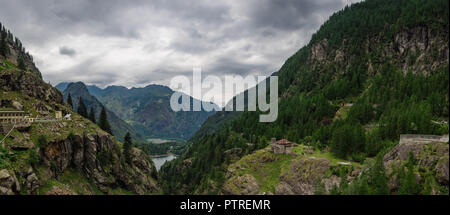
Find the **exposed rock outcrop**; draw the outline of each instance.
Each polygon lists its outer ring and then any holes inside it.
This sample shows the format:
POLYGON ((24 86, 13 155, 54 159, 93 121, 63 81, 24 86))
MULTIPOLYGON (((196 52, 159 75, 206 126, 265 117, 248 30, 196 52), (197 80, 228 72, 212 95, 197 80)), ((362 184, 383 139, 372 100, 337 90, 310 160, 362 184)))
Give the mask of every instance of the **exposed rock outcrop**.
POLYGON ((328 53, 327 55, 328 47, 328 42, 327 40, 323 40, 313 45, 312 44, 310 56, 311 60, 312 61, 316 60, 320 62, 321 62, 327 59, 328 53))
POLYGON ((15 174, 8 172, 9 171, 5 169, 1 169, 3 170, 0 170, 0 195, 12 195, 16 193, 20 192, 20 185, 15 175, 15 174))
MULTIPOLYGON (((22 46, 21 44, 20 46, 11 38, 13 37, 6 37, 6 42, 8 49, 6 56, 0 55, 0 60, 6 60, 16 65, 20 64, 19 63, 19 59, 21 58, 22 59, 27 71, 37 75, 40 79, 41 75, 41 74, 39 70, 36 66, 33 60, 33 58, 29 53, 25 52, 25 50, 22 46)), ((2 63, 1 61, 0 64, 2 63)))
POLYGON ((95 134, 89 134, 84 137, 75 135, 70 139, 61 140, 61 141, 50 142, 41 152, 44 164, 51 169, 52 176, 56 178, 63 173, 68 167, 73 167, 85 173, 87 177, 92 178, 95 184, 101 191, 106 192, 108 187, 122 187, 137 194, 144 194, 158 191, 156 175, 156 170, 148 155, 138 149, 134 148, 131 151, 132 162, 128 165, 121 156, 120 150, 110 135, 103 132, 99 132, 95 134))
POLYGON ((291 166, 290 170, 284 174, 280 178, 280 185, 277 186, 275 190, 275 194, 291 194, 310 195, 314 194, 316 184, 320 182, 324 174, 330 167, 331 162, 329 160, 322 158, 314 158, 306 158, 296 161, 291 166))
POLYGON ((400 186, 400 182, 397 178, 396 174, 402 165, 407 162, 410 153, 412 153, 415 161, 415 165, 419 167, 422 171, 418 171, 416 174, 418 181, 422 180, 426 175, 428 173, 432 173, 438 183, 442 186, 449 187, 449 144, 437 141, 415 141, 407 139, 402 141, 384 156, 384 162, 388 179, 388 183, 391 190, 397 190, 400 186))
POLYGON ((227 195, 253 195, 258 194, 259 190, 259 186, 257 181, 256 180, 253 176, 249 174, 246 174, 242 176, 232 176, 235 178, 231 180, 228 180, 225 184, 223 188, 223 193, 227 195))
POLYGON ((37 74, 27 72, 9 71, 0 71, 0 91, 16 91, 33 98, 44 101, 50 104, 54 104, 55 103, 59 104, 63 104, 63 97, 61 93, 57 89, 52 87, 51 85, 44 82, 39 78, 37 74))

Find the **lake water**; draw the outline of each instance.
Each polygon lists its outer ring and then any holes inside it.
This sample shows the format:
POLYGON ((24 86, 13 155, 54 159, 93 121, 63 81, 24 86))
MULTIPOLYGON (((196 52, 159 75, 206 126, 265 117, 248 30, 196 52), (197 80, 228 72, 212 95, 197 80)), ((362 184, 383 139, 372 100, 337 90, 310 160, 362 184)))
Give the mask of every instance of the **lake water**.
POLYGON ((173 155, 169 155, 169 156, 154 158, 152 158, 153 161, 157 170, 159 171, 161 167, 165 162, 170 161, 176 158, 177 157, 173 155))

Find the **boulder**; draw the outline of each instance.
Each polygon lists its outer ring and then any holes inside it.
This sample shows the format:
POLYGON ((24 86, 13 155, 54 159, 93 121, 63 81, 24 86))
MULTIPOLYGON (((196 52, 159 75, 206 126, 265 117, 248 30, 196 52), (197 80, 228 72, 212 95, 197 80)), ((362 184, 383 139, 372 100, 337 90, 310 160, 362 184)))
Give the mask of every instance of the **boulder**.
POLYGON ((11 149, 19 151, 26 150, 33 148, 34 148, 34 144, 30 141, 19 141, 21 142, 12 141, 14 142, 10 145, 9 145, 11 149))
POLYGON ((66 185, 62 185, 64 186, 54 186, 48 191, 47 191, 46 195, 76 195, 76 193, 70 189, 70 187, 66 185))
POLYGON ((15 174, 11 174, 8 170, 4 169, 3 169, 1 170, 0 171, 0 195, 13 195, 19 192, 20 192, 20 186, 15 174))
POLYGON ((13 107, 18 110, 21 111, 23 110, 23 106, 20 102, 16 101, 13 101, 12 104, 13 107))

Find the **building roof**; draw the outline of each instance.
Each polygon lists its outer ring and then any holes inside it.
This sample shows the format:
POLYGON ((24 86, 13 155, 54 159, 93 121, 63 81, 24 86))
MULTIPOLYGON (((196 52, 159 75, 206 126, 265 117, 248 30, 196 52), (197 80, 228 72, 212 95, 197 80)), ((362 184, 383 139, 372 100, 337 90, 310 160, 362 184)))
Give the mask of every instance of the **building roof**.
POLYGON ((281 145, 290 145, 293 143, 285 139, 283 139, 278 141, 277 140, 276 144, 281 145))

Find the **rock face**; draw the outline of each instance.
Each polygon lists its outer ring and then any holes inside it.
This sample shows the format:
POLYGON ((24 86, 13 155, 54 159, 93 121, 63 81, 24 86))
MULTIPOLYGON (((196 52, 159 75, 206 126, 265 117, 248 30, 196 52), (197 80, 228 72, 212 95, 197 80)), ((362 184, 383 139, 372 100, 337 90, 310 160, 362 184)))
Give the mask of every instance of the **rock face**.
POLYGON ((19 45, 11 38, 9 36, 6 40, 8 49, 8 54, 7 52, 6 56, 0 55, 0 60, 4 59, 18 66, 19 58, 22 58, 25 65, 27 71, 37 75, 40 79, 41 75, 41 74, 39 70, 33 61, 33 57, 29 54, 21 47, 17 46, 19 45))
POLYGON ((50 189, 52 190, 50 190, 45 194, 48 195, 75 195, 77 194, 72 191, 71 191, 69 187, 66 186, 60 187, 55 186, 50 189))
POLYGON ((324 40, 312 45, 311 50, 310 56, 312 61, 316 60, 320 62, 321 62, 327 59, 327 58, 328 41, 324 40))
POLYGON ((33 73, 26 72, 10 71, 0 71, 0 91, 16 91, 33 98, 44 101, 50 104, 54 104, 55 103, 59 104, 63 104, 63 97, 61 93, 50 85, 42 81, 38 75, 33 73))
POLYGON ((131 149, 132 162, 128 165, 121 156, 120 150, 109 134, 101 132, 94 134, 89 134, 85 137, 76 135, 69 139, 59 141, 51 142, 40 152, 44 165, 50 168, 52 176, 56 178, 63 173, 68 167, 73 167, 84 173, 88 177, 92 179, 95 184, 101 191, 106 192, 108 187, 122 187, 137 194, 145 194, 158 191, 156 175, 156 170, 148 156, 140 150, 135 148, 131 149))
POLYGON ((291 194, 310 195, 314 194, 316 185, 322 180, 324 174, 330 167, 331 162, 329 160, 322 158, 306 158, 297 161, 291 165, 291 169, 280 177, 280 185, 277 186, 275 190, 275 194, 291 194))
POLYGON ((15 175, 14 174, 10 174, 7 169, 3 169, 1 170, 0 171, 0 195, 11 195, 15 193, 20 192, 20 185, 15 175))
MULTIPOLYGON (((417 137, 420 139, 408 138, 403 138, 400 143, 384 156, 384 162, 388 179, 390 190, 397 190, 400 185, 400 181, 398 181, 395 174, 400 166, 408 160, 410 152, 412 154, 415 161, 415 165, 419 167, 423 171, 418 171, 416 175, 419 181, 423 180, 427 173, 431 173, 435 178, 435 179, 441 186, 448 187, 449 185, 449 147, 448 143, 437 141, 426 141, 421 137, 417 137)), ((439 138, 435 138, 436 140, 440 140, 439 138)))
POLYGON ((256 180, 252 175, 246 174, 242 176, 233 176, 236 178, 233 180, 228 180, 225 184, 223 188, 223 193, 227 195, 254 195, 258 194, 259 190, 259 186, 257 181, 256 180))

